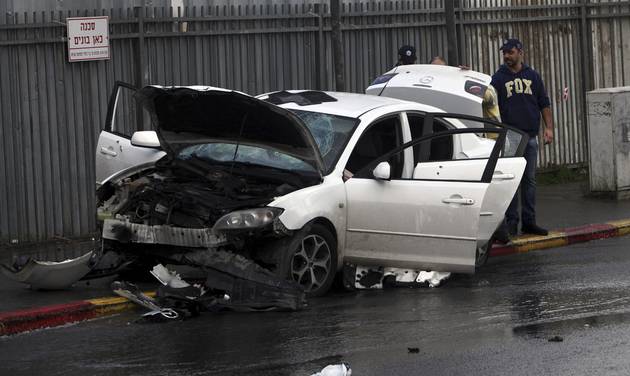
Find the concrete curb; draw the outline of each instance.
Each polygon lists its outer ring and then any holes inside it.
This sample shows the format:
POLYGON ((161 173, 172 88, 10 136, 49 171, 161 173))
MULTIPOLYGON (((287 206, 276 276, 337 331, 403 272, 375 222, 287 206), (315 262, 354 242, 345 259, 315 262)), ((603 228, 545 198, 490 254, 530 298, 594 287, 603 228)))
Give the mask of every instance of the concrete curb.
POLYGON ((622 236, 630 234, 630 219, 625 219, 598 224, 593 224, 569 228, 562 231, 552 231, 546 236, 522 236, 517 238, 507 245, 501 246, 495 244, 490 253, 490 257, 508 255, 564 246, 577 243, 587 242, 593 240, 622 236))
MULTIPOLYGON (((0 336, 12 335, 38 329, 54 327, 87 320, 111 315, 128 310, 135 306, 132 302, 125 298, 118 297, 103 298, 86 300, 29 309, 19 310, 10 312, 0 313, 0 336)), ((155 296, 154 292, 144 293, 150 296, 155 296)))
MULTIPOLYGON (((63 325, 111 315, 125 311, 135 307, 133 303, 123 297, 107 297, 109 298, 94 299, 10 312, 0 313, 0 336, 12 335, 33 330, 63 325)), ((523 236, 516 239, 506 246, 494 246, 490 253, 490 257, 508 255, 564 246, 599 239, 621 236, 630 234, 630 218, 601 224, 594 224, 569 228, 562 231, 554 231, 545 236, 523 236)), ((155 292, 147 292, 148 296, 155 296, 155 292)))

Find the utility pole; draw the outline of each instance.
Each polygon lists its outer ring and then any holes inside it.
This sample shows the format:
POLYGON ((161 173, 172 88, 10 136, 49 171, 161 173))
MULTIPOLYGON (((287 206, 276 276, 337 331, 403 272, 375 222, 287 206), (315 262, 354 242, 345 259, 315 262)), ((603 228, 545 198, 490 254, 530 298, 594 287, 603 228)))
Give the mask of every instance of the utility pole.
POLYGON ((451 66, 456 66, 460 65, 458 49, 458 44, 455 20, 454 0, 444 0, 444 8, 446 25, 447 33, 447 44, 448 48, 447 50, 448 56, 447 60, 451 66))
POLYGON ((341 34, 341 28, 340 9, 341 7, 340 0, 331 0, 331 14, 332 32, 331 36, 332 40, 333 58, 335 77, 335 91, 346 91, 344 75, 344 64, 341 34))
MULTIPOLYGON (((144 19, 146 10, 144 2, 143 0, 140 5, 135 7, 138 24, 138 33, 136 57, 136 87, 140 89, 147 84, 146 80, 148 75, 147 70, 147 60, 145 44, 145 26, 144 19)), ((145 130, 143 111, 141 106, 136 101, 136 130, 145 130)))

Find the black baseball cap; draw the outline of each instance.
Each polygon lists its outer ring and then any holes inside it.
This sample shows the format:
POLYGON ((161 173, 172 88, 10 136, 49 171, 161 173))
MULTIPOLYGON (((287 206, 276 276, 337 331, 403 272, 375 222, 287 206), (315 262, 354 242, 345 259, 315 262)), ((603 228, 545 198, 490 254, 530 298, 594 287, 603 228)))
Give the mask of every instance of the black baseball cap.
POLYGON ((416 55, 416 51, 414 47, 409 45, 404 45, 399 48, 398 53, 400 57, 400 59, 404 61, 409 63, 413 63, 417 59, 416 55))
POLYGON ((507 39, 503 40, 503 44, 500 48, 501 51, 508 51, 515 47, 517 49, 522 51, 523 45, 520 40, 519 40, 515 38, 509 38, 511 39, 507 39))

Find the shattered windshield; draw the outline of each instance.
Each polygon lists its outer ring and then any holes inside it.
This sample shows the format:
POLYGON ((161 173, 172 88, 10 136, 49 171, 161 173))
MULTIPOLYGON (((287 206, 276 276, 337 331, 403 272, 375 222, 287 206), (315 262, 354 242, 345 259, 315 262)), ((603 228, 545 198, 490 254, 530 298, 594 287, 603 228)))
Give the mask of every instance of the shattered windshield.
POLYGON ((178 153, 177 159, 186 160, 196 157, 211 162, 229 162, 233 161, 243 163, 247 163, 287 170, 294 170, 310 172, 316 172, 316 170, 309 164, 299 159, 272 149, 240 144, 237 150, 237 145, 229 143, 208 143, 192 145, 183 149, 178 153))
MULTIPOLYGON (((309 172, 315 172, 314 168, 305 161, 270 148, 240 144, 237 149, 236 144, 230 143, 205 143, 188 146, 180 151, 177 158, 183 160, 198 158, 212 162, 228 162, 233 161, 243 163, 248 163, 286 170, 293 170, 309 172)), ((358 121, 357 119, 321 113, 297 110, 290 110, 295 114, 306 124, 315 140, 323 160, 325 173, 329 173, 341 154, 358 121)))
POLYGON ((288 109, 295 114, 306 124, 315 140, 324 163, 325 173, 329 173, 333 169, 334 165, 345 147, 359 119, 307 111, 288 109))

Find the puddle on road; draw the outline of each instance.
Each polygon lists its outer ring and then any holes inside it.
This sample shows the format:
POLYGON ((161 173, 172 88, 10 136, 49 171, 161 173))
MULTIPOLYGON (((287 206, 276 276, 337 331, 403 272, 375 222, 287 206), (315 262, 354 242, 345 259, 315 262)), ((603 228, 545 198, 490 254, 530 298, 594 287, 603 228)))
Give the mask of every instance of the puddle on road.
POLYGON ((513 328, 513 333, 518 336, 537 338, 545 338, 557 335, 565 335, 580 330, 617 324, 630 323, 630 312, 617 313, 584 317, 540 323, 529 324, 525 325, 517 326, 513 328))

